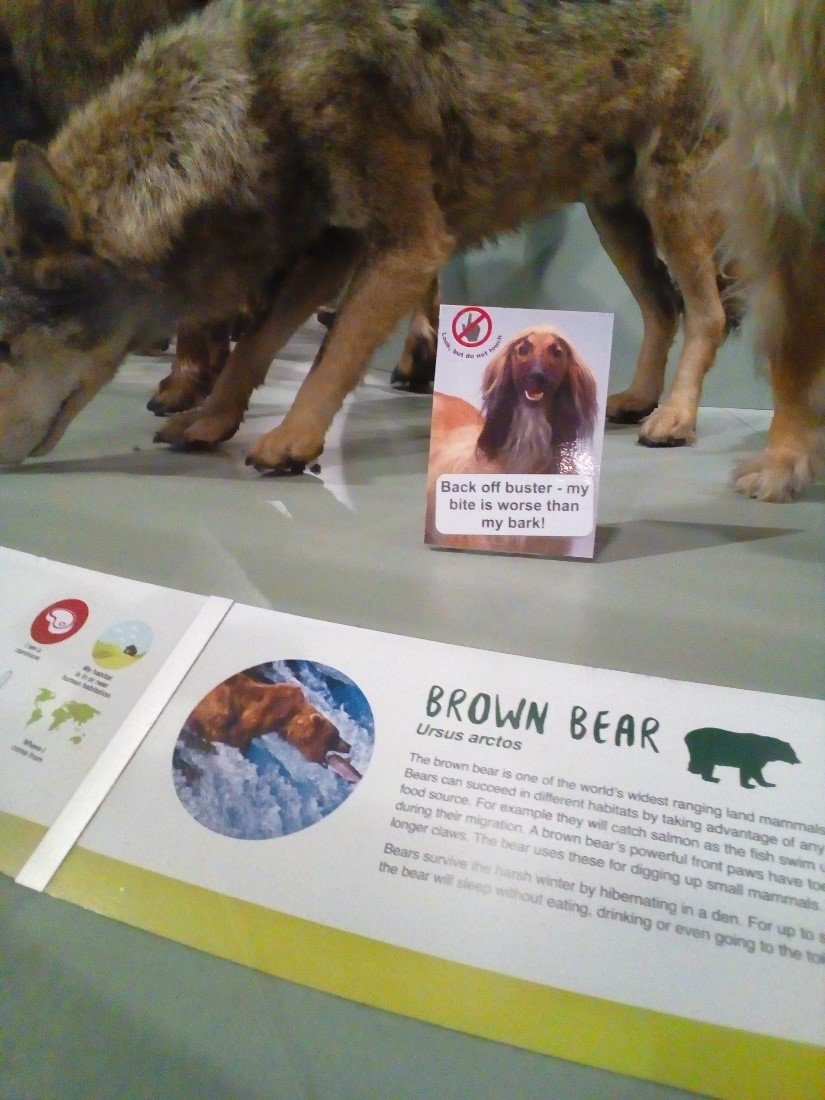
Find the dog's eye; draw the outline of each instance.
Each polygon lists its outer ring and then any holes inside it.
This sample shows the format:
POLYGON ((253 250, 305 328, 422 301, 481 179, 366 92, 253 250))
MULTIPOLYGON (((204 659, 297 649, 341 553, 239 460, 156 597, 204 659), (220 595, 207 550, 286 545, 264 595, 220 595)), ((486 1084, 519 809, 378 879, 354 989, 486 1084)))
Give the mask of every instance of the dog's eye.
POLYGON ((527 357, 532 353, 533 349, 531 342, 528 340, 524 340, 516 347, 517 354, 522 357, 527 357))
POLYGON ((558 363, 563 357, 564 353, 562 347, 559 343, 554 341, 548 347, 548 355, 551 360, 558 363))
POLYGON ((0 340, 0 364, 8 364, 11 360, 11 346, 8 341, 0 340))

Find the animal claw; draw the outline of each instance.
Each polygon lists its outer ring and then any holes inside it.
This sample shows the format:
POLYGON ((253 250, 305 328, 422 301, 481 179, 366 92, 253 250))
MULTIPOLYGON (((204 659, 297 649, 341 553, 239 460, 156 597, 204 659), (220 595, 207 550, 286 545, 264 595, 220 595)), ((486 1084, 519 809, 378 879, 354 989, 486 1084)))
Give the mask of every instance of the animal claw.
POLYGON ((658 438, 649 438, 640 436, 638 440, 638 444, 649 448, 673 448, 685 446, 690 442, 684 438, 673 436, 669 436, 658 438))
POLYGON ((251 456, 246 456, 245 465, 253 467, 258 472, 265 475, 292 476, 301 474, 305 471, 307 463, 303 461, 286 458, 275 464, 269 464, 259 459, 255 459, 251 456))

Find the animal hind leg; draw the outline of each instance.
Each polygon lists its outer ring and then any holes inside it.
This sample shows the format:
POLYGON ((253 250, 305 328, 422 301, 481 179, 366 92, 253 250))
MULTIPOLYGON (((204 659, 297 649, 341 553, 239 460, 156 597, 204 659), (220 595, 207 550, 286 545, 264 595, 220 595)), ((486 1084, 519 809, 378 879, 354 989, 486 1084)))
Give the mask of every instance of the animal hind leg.
POLYGON ((702 779, 708 782, 718 783, 719 779, 714 776, 715 763, 702 760, 694 761, 692 758, 689 762, 687 770, 691 773, 700 775, 702 779))
POLYGON ((395 388, 417 393, 429 392, 434 382, 440 298, 440 279, 436 276, 429 285, 422 301, 411 317, 402 355, 391 377, 391 385, 395 388))
POLYGON ((660 185, 660 198, 649 212, 654 233, 667 265, 682 295, 684 307, 684 341, 673 384, 665 401, 650 415, 641 428, 639 442, 649 446, 678 446, 694 442, 697 413, 704 377, 712 365, 725 334, 726 318, 717 280, 717 252, 721 231, 720 219, 700 197, 672 182, 670 186, 660 185))
POLYGON ((316 249, 301 258, 277 288, 272 305, 262 322, 242 333, 211 394, 200 407, 170 417, 154 437, 156 442, 167 443, 178 449, 212 447, 234 435, 240 425, 254 389, 264 381, 273 357, 298 327, 322 303, 335 295, 347 278, 357 255, 357 244, 348 234, 322 241, 316 249))
POLYGON ((229 359, 232 321, 223 321, 214 324, 182 323, 178 326, 175 354, 170 373, 159 384, 146 406, 158 416, 166 416, 198 406, 211 392, 218 377, 229 359))
POLYGON ((677 330, 680 310, 680 300, 666 267, 657 254, 652 230, 646 214, 629 200, 620 204, 608 206, 592 203, 587 204, 589 216, 603 246, 631 291, 642 313, 644 332, 634 377, 629 388, 608 398, 606 414, 608 420, 617 423, 637 423, 654 411, 663 389, 667 358, 677 330))

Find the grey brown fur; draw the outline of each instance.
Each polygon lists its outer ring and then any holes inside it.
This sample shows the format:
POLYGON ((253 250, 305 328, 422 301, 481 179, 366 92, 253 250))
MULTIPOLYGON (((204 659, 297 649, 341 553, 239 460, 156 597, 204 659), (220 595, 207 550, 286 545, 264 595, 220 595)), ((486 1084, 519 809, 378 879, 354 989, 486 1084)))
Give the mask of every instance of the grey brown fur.
POLYGON ((382 2, 371 0, 218 0, 203 14, 145 44, 134 63, 103 95, 73 117, 43 156, 25 147, 0 190, 0 240, 5 251, 0 289, 0 336, 15 372, 0 379, 0 460, 8 462, 50 449, 74 414, 112 373, 134 340, 175 319, 219 320, 226 303, 266 289, 275 305, 240 342, 203 409, 169 420, 158 436, 176 446, 217 442, 236 431, 252 389, 264 376, 274 351, 312 311, 346 285, 344 298, 324 347, 282 425, 256 442, 249 460, 263 470, 300 468, 320 454, 331 419, 363 371, 371 353, 406 312, 427 301, 437 272, 455 249, 472 247, 564 202, 585 201, 602 240, 639 301, 646 324, 639 370, 656 399, 678 319, 677 306, 657 254, 663 255, 685 301, 686 342, 678 374, 690 383, 671 409, 676 419, 694 415, 698 388, 721 340, 725 322, 714 255, 720 228, 701 170, 719 134, 706 130, 703 83, 684 26, 683 5, 672 0, 593 2, 382 2), (87 278, 107 287, 90 318, 79 285, 87 278), (50 308, 56 284, 60 309, 50 308))
POLYGON ((715 164, 720 194, 724 195, 729 246, 740 258, 757 315, 760 353, 768 359, 775 409, 765 450, 738 464, 733 477, 738 490, 763 501, 791 501, 818 477, 825 464, 825 163, 825 0, 777 0, 771 5, 758 0, 692 0, 693 23, 715 91, 715 106, 729 133, 715 164))
POLYGON ((204 7, 207 0, 4 0, 0 8, 0 159, 10 156, 14 142, 21 138, 47 142, 74 110, 111 82, 134 56, 143 38, 204 7))
MULTIPOLYGON (((208 0, 5 0, 0 7, 0 158, 10 157, 16 140, 27 139, 46 144, 74 111, 107 86, 133 56, 144 38, 205 7, 208 0)), ((205 397, 229 355, 229 324, 214 326, 184 325, 179 328, 171 374, 162 381, 149 406, 161 415, 193 406, 205 397)), ((227 303, 228 312, 235 303, 227 303)))

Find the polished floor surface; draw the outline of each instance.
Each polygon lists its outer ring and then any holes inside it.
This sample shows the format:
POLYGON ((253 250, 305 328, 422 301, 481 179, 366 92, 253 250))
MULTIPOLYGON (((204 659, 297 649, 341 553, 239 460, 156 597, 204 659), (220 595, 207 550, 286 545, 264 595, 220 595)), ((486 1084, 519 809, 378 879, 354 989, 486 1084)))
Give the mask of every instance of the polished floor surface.
MULTIPOLYGON (((763 444, 768 412, 703 408, 695 448, 651 451, 637 446, 633 428, 609 429, 604 450, 596 559, 592 562, 550 561, 433 551, 422 544, 430 398, 393 393, 383 370, 373 372, 336 421, 318 475, 262 479, 242 463, 249 440, 283 415, 319 335, 310 326, 286 349, 237 437, 214 454, 176 454, 150 443, 156 422, 144 405, 165 364, 131 359, 110 386, 79 417, 52 455, 0 475, 0 544, 103 571, 335 621, 543 658, 795 695, 820 696, 823 684, 823 496, 821 486, 786 507, 756 503, 734 494, 727 484, 732 462, 763 444)), ((0 886, 0 1094, 7 1100, 201 1100, 205 1098, 314 1100, 567 1100, 642 1100, 683 1094, 452 1033, 347 1003, 212 958, 2 882, 0 886)))

